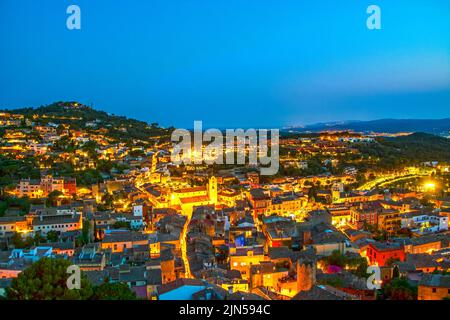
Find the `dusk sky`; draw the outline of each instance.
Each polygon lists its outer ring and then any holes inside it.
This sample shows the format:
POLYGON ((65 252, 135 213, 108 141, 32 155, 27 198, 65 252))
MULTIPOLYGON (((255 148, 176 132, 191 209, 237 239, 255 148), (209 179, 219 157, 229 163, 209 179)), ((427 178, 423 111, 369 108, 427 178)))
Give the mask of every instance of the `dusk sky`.
POLYGON ((194 120, 203 120, 205 127, 233 128, 240 127, 274 127, 338 120, 364 120, 384 118, 450 118, 450 1, 446 0, 225 0, 132 0, 122 1, 100 0, 0 0, 0 109, 43 105, 62 100, 75 100, 105 111, 167 126, 192 127, 194 120), (382 30, 367 30, 367 7, 372 4, 380 5, 382 12, 382 30), (66 9, 71 3, 81 7, 81 30, 67 30, 66 25, 66 9))

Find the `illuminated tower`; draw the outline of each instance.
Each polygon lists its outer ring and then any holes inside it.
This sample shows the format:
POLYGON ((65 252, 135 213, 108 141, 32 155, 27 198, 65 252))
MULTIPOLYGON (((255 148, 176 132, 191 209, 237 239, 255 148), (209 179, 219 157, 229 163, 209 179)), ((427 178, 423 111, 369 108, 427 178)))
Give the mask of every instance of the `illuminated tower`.
POLYGON ((208 188, 208 193, 211 203, 216 204, 217 204, 217 178, 214 176, 213 176, 209 179, 208 188))
POLYGON ((297 262, 297 289, 300 293, 300 291, 309 291, 315 285, 316 279, 316 264, 314 260, 300 258, 297 262))
POLYGON ((154 153, 152 156, 151 170, 151 174, 152 173, 156 172, 158 159, 157 158, 157 153, 154 153))

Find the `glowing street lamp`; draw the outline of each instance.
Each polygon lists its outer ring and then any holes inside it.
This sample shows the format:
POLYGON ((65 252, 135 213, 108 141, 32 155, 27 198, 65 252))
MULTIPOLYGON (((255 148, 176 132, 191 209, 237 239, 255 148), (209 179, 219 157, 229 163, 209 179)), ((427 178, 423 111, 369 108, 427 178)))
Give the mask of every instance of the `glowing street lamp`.
POLYGON ((424 184, 424 189, 427 191, 434 191, 436 188, 436 184, 433 182, 428 182, 424 184))

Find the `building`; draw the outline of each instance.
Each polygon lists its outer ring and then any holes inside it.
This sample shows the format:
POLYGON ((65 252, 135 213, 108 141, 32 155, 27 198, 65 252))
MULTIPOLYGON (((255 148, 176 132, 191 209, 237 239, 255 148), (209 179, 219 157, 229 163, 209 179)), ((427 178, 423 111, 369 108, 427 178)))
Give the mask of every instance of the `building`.
POLYGON ((341 205, 338 205, 334 206, 330 206, 326 208, 327 210, 330 214, 332 218, 332 222, 333 226, 339 227, 343 227, 349 224, 351 220, 351 214, 350 207, 348 206, 341 205))
POLYGON ((123 252, 127 249, 130 249, 136 246, 145 245, 149 246, 150 243, 149 236, 145 234, 139 232, 119 230, 113 232, 109 229, 104 238, 101 242, 101 249, 104 250, 109 249, 113 252, 123 252))
POLYGON ((271 204, 271 200, 270 196, 265 193, 263 189, 251 189, 247 196, 249 200, 254 218, 258 217, 260 215, 265 215, 268 208, 271 204))
POLYGON ((440 214, 436 212, 423 212, 419 211, 415 212, 406 213, 401 216, 401 226, 404 228, 409 228, 414 233, 420 235, 429 234, 448 230, 448 216, 440 214))
POLYGON ((64 178, 63 183, 63 193, 71 196, 76 195, 77 191, 76 179, 74 178, 64 178))
POLYGON ((44 193, 46 195, 54 191, 58 191, 62 193, 64 193, 64 179, 56 179, 49 175, 48 176, 42 177, 40 183, 42 190, 44 193))
POLYGON ((402 244, 393 242, 380 243, 379 241, 374 243, 369 243, 366 254, 370 264, 372 265, 385 266, 390 259, 393 260, 405 261, 405 256, 404 247, 402 244))
POLYGON ((276 264, 270 261, 264 261, 257 265, 252 265, 250 268, 250 280, 249 278, 250 285, 250 289, 254 289, 259 287, 263 287, 269 290, 276 290, 279 279, 287 277, 289 273, 289 270, 285 268, 280 268, 276 266, 276 264))
POLYGON ((5 260, 0 260, 0 279, 11 278, 15 278, 24 270, 32 264, 43 258, 53 258, 54 256, 53 252, 51 247, 38 246, 31 249, 13 249, 9 255, 7 256, 5 260))
POLYGON ((373 226, 377 226, 378 222, 378 213, 382 210, 382 206, 377 202, 372 202, 370 203, 360 203, 360 205, 356 207, 351 207, 351 218, 350 223, 353 228, 358 229, 363 229, 365 224, 368 224, 373 226))
POLYGON ((424 236, 408 239, 399 239, 396 241, 403 243, 405 249, 405 253, 412 254, 428 253, 429 254, 435 251, 448 247, 449 243, 449 239, 448 235, 443 234, 443 235, 437 234, 439 235, 430 235, 424 236))
POLYGON ((401 212, 397 210, 393 209, 382 209, 378 214, 378 229, 386 231, 388 234, 392 234, 399 230, 401 227, 401 212))
POLYGON ((158 287, 157 292, 159 300, 194 300, 193 295, 207 288, 207 283, 201 280, 197 279, 191 279, 186 278, 182 279, 178 279, 174 281, 164 284, 158 287))
POLYGON ((18 197, 39 198, 43 196, 43 191, 41 190, 41 186, 40 181, 36 180, 28 179, 21 179, 16 189, 16 192, 18 197))
POLYGON ((296 194, 292 192, 287 192, 289 193, 284 193, 273 198, 269 204, 265 213, 266 215, 270 215, 275 214, 280 216, 288 217, 286 216, 296 217, 306 205, 308 200, 306 196, 296 194))
POLYGON ((206 186, 183 188, 175 190, 171 193, 170 199, 170 203, 172 207, 181 207, 181 211, 184 215, 188 215, 192 214, 194 206, 195 207, 207 205, 216 205, 218 197, 217 185, 217 181, 216 177, 212 176, 209 180, 208 185, 206 186))
POLYGON ((339 231, 330 224, 324 223, 320 223, 312 227, 305 229, 303 232, 303 244, 305 248, 314 249, 317 255, 326 256, 332 255, 333 251, 338 251, 344 254, 351 248, 347 238, 344 234, 339 231))
POLYGON ((46 235, 49 231, 54 231, 60 233, 81 230, 83 226, 83 222, 82 213, 70 208, 47 208, 37 214, 30 213, 27 217, 31 220, 31 228, 34 233, 39 232, 46 235))
POLYGON ((266 240, 266 248, 274 247, 291 246, 292 238, 298 235, 296 222, 292 219, 279 217, 278 216, 274 217, 270 216, 272 217, 263 218, 263 223, 262 230, 265 236, 266 240))
POLYGON ((248 280, 250 275, 250 266, 259 264, 261 261, 265 261, 266 259, 264 252, 263 246, 259 246, 237 247, 231 245, 229 255, 229 268, 232 270, 236 270, 240 271, 243 280, 248 280))
POLYGON ((30 229, 28 223, 27 218, 23 216, 7 216, 3 217, 0 217, 0 237, 4 237, 5 236, 9 233, 19 232, 20 233, 26 233, 30 231, 30 229))
POLYGON ((424 274, 419 284, 418 289, 418 300, 441 300, 445 298, 450 298, 450 275, 430 274, 424 274))
POLYGON ((106 258, 105 253, 100 251, 100 245, 92 243, 84 246, 78 254, 73 256, 72 261, 73 264, 79 266, 81 270, 86 271, 91 271, 104 270, 106 263, 106 258))

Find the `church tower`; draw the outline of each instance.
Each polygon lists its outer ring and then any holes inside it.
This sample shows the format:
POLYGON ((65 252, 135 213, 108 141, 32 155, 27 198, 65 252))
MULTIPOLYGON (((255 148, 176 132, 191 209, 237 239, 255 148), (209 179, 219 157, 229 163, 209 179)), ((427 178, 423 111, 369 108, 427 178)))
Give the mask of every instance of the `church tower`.
POLYGON ((151 173, 155 173, 156 172, 158 159, 157 158, 157 153, 153 153, 152 155, 151 164, 151 173))
POLYGON ((208 191, 209 199, 213 204, 217 204, 217 178, 214 176, 212 176, 209 180, 208 187, 208 191))

